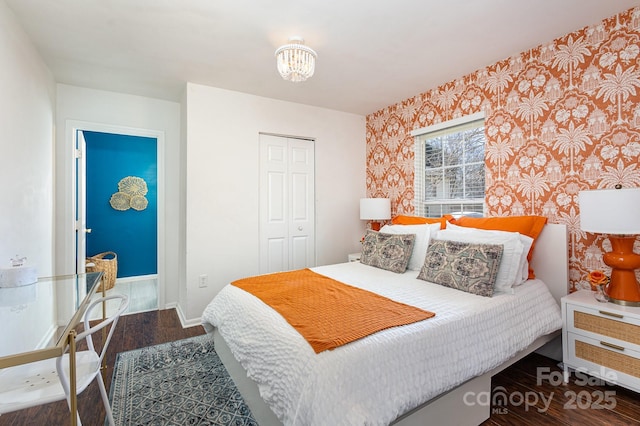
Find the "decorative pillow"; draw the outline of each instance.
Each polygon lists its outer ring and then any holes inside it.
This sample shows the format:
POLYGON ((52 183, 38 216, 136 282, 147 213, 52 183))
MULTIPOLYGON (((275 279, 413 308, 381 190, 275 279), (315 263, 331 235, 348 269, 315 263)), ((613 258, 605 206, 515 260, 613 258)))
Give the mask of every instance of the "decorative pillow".
POLYGON ((410 259, 416 235, 412 234, 401 234, 395 235, 382 233, 370 230, 367 230, 363 244, 360 263, 365 264, 398 273, 404 273, 410 259))
POLYGON ((499 266, 503 251, 503 246, 494 244, 480 244, 441 240, 432 240, 427 251, 424 264, 417 278, 485 297, 492 297, 494 290, 494 285, 498 272, 499 266))
POLYGON ((437 238, 441 240, 446 240, 470 243, 483 244, 495 244, 503 246, 503 253, 499 264, 498 274, 495 281, 495 287, 494 291, 500 293, 513 293, 512 286, 520 279, 521 273, 520 261, 524 251, 524 247, 517 233, 511 233, 496 231, 491 231, 468 228, 467 230, 458 231, 460 230, 447 229, 438 231, 437 238))
MULTIPOLYGON (((488 235, 496 235, 500 236, 513 235, 517 235, 523 245, 523 249, 519 263, 518 270, 521 271, 520 276, 516 276, 513 283, 513 287, 521 284, 528 280, 528 254, 533 243, 533 238, 516 232, 501 231, 493 230, 483 230, 474 228, 458 226, 451 223, 447 223, 447 229, 464 232, 489 233, 488 235)), ((503 253, 503 263, 505 260, 505 254, 503 253)))
POLYGON ((449 216, 448 217, 432 218, 418 216, 398 215, 393 217, 391 223, 395 225, 405 225, 428 224, 433 224, 438 223, 441 225, 441 229, 444 229, 448 220, 453 220, 453 217, 449 216))
POLYGON ((414 234, 416 236, 411 256, 408 264, 407 269, 412 270, 419 271, 422 267, 430 239, 435 236, 440 228, 440 223, 434 223, 432 224, 406 225, 385 225, 380 229, 380 233, 399 235, 406 234, 414 234))
MULTIPOLYGON (((547 222, 547 218, 542 216, 509 216, 505 217, 485 217, 481 218, 461 217, 451 222, 460 226, 491 230, 499 230, 513 232, 518 232, 533 238, 533 242, 527 257, 528 262, 531 262, 533 250, 535 249, 535 241, 547 222)), ((536 278, 533 269, 529 268, 528 278, 536 278)))

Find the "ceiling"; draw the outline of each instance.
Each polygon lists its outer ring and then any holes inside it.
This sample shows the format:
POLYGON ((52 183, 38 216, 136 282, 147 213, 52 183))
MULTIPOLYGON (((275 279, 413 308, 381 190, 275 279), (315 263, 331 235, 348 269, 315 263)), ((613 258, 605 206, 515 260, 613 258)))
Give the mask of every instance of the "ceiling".
POLYGON ((73 85, 134 94, 174 101, 180 101, 186 81, 267 97, 365 115, 581 28, 640 4, 640 0, 400 0, 296 0, 4 0, 33 41, 58 82, 73 85), (276 69, 274 51, 296 34, 318 53, 316 74, 307 82, 293 83, 282 80, 276 69))

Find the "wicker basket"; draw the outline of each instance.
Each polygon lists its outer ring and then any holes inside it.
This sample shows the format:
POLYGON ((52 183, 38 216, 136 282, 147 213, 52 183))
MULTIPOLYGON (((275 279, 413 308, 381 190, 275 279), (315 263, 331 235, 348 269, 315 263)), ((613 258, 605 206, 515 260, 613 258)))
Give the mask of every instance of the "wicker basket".
POLYGON ((97 254, 86 259, 87 264, 92 263, 94 266, 86 266, 86 272, 103 272, 102 280, 102 284, 99 286, 97 291, 102 291, 102 286, 105 285, 105 291, 114 287, 117 274, 117 257, 116 253, 110 251, 97 254), (104 258, 108 256, 111 258, 104 258))

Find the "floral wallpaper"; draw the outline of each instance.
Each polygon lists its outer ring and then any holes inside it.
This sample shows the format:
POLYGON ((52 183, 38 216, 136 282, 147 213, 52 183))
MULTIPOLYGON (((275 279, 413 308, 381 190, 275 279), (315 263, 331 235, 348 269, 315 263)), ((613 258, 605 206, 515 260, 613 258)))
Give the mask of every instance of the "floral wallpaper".
MULTIPOLYGON (((535 215, 548 216, 550 223, 566 223, 570 237, 570 290, 589 287, 586 274, 595 269, 609 270, 602 262, 602 252, 611 249, 607 237, 584 233, 579 226, 578 191, 586 189, 611 188, 617 184, 627 187, 640 187, 640 8, 634 8, 487 67, 367 116, 367 197, 391 197, 393 214, 413 214, 414 141, 410 131, 484 110, 487 141, 485 157, 487 168, 486 191, 486 216, 535 215)), ((640 246, 636 240, 636 252, 640 246)))

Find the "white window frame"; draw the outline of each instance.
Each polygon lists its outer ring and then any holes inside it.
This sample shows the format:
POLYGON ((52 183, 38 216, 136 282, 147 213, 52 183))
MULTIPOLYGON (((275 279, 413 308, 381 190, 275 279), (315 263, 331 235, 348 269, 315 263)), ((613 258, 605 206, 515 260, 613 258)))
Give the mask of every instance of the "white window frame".
MULTIPOLYGON (((419 129, 413 130, 410 135, 415 139, 414 152, 415 157, 414 178, 414 206, 415 214, 419 216, 427 216, 427 206, 435 206, 458 205, 460 211, 464 211, 464 205, 473 204, 482 204, 482 216, 486 210, 485 199, 484 194, 482 199, 477 198, 469 199, 454 199, 448 200, 438 199, 431 201, 425 200, 425 143, 429 136, 435 136, 464 130, 466 125, 473 126, 473 124, 480 121, 484 121, 485 117, 484 113, 480 112, 419 129)), ((485 168, 486 170, 486 163, 484 163, 485 168)))

